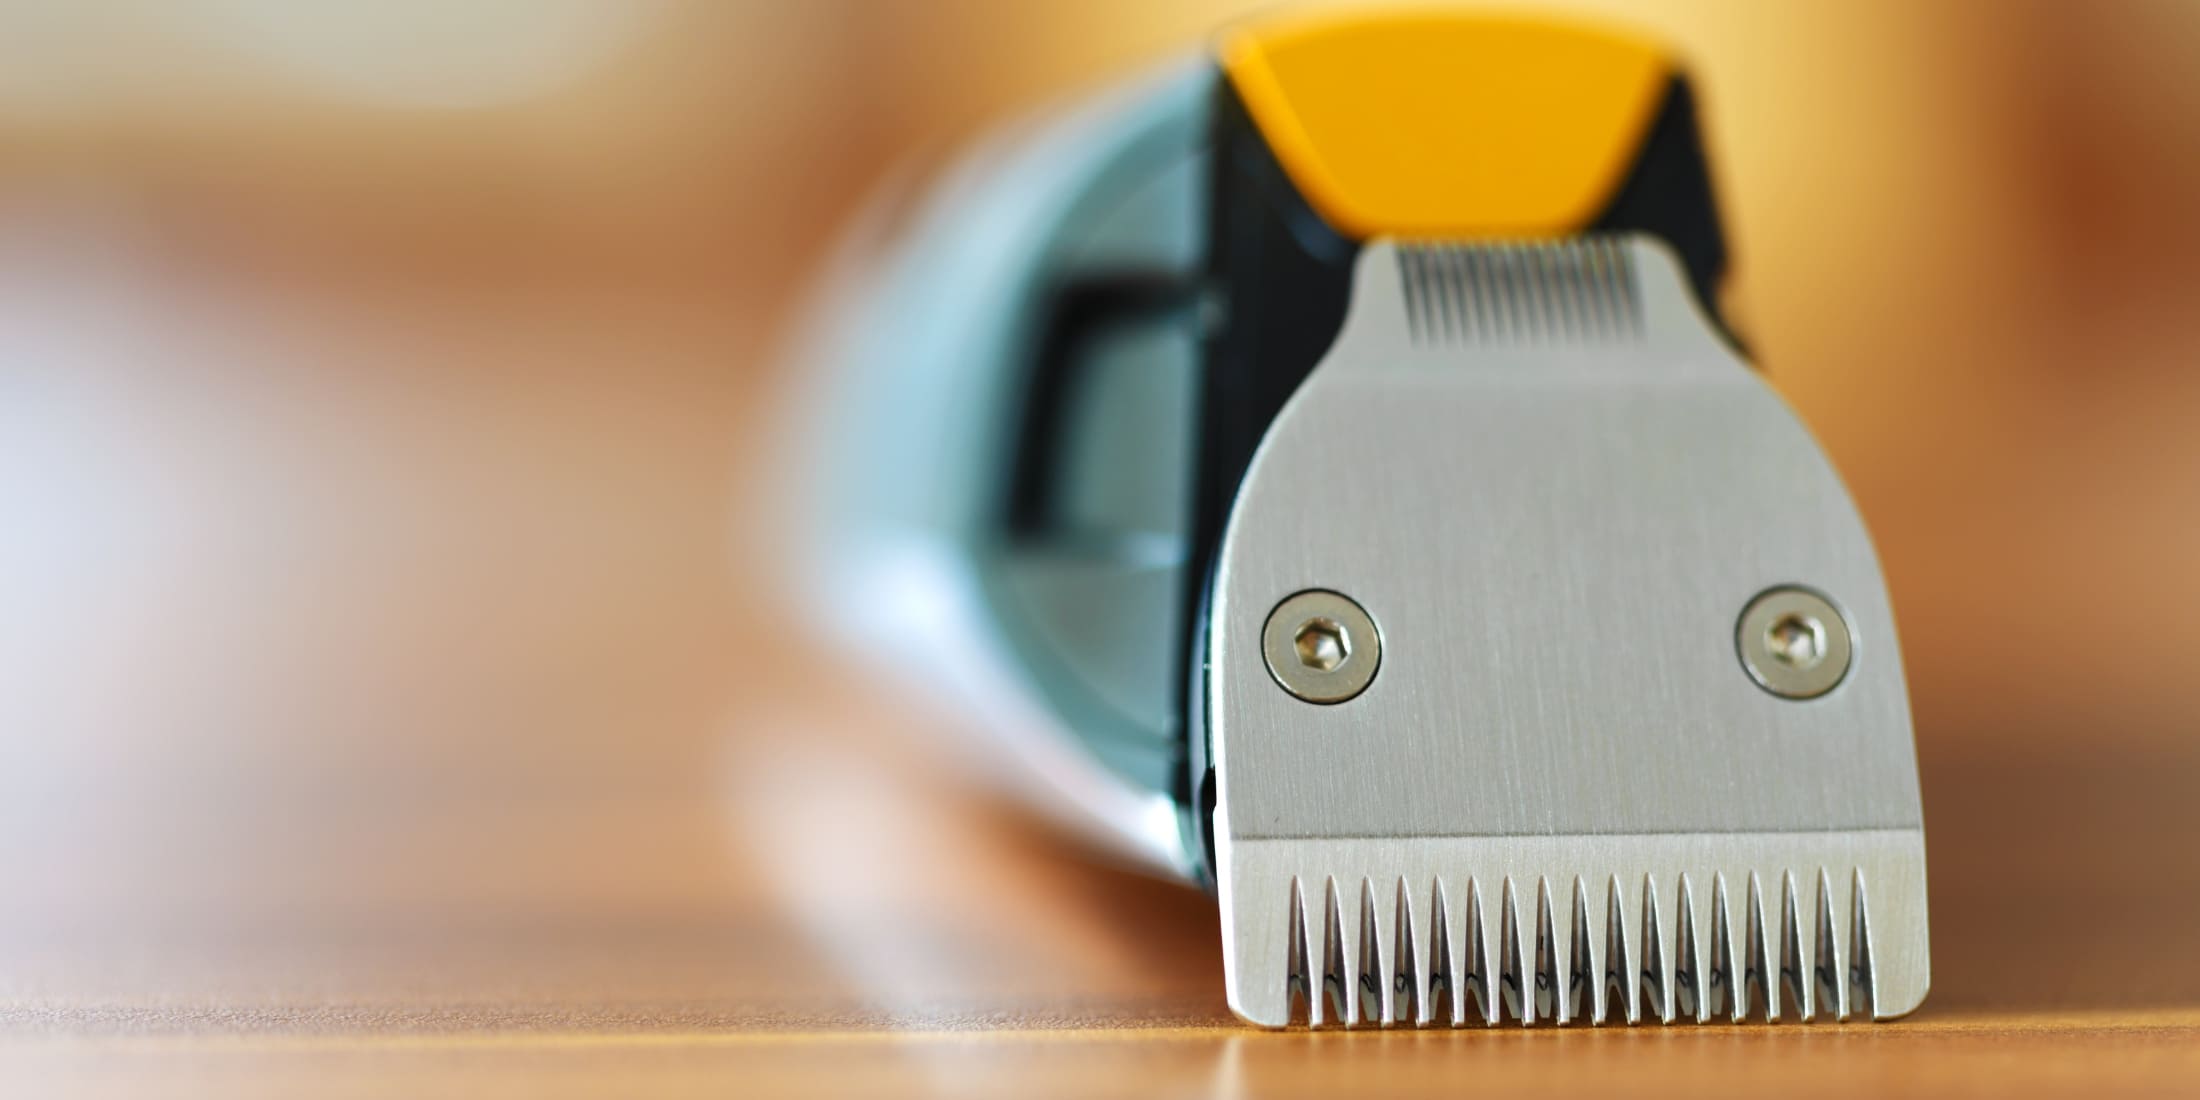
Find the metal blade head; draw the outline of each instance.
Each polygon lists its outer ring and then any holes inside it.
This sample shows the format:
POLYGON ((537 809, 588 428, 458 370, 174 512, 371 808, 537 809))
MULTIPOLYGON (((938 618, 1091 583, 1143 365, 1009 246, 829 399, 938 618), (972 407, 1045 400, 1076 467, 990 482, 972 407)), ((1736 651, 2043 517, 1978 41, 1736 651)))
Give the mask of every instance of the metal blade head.
POLYGON ((1231 1006, 1253 1023, 1638 1022, 1738 1018, 1881 1018, 1914 1009, 1929 983, 1922 820, 1906 688, 1881 573, 1853 504, 1806 430, 1702 318, 1673 259, 1646 238, 1484 248, 1369 245, 1360 256, 1351 311, 1337 343, 1272 426, 1237 495, 1215 574, 1204 697, 1218 785, 1214 830, 1231 1006), (1334 594, 1359 612, 1304 622, 1286 604, 1307 592, 1334 594), (1355 672, 1366 679, 1342 699, 1292 685, 1355 672))

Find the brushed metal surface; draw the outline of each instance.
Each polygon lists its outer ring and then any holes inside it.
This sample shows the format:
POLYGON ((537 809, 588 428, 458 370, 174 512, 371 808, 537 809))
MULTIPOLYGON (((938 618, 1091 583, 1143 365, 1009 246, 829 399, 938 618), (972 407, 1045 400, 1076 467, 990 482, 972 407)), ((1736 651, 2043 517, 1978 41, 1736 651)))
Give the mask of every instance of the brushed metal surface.
MULTIPOLYGON (((1209 723, 1218 773, 1217 852, 1233 966, 1233 1003, 1267 1005, 1237 982, 1245 951, 1268 952, 1268 935, 1238 921, 1254 908, 1285 909, 1285 890, 1247 867, 1255 841, 1408 841, 1430 852, 1371 863, 1427 875, 1454 868, 1435 852, 1462 838, 1479 859, 1513 851, 1486 838, 1520 838, 1522 845, 1628 838, 1655 854, 1688 838, 1735 834, 1737 856, 1698 861, 1815 883, 1821 868, 1842 877, 1869 861, 1805 834, 1914 837, 1915 866, 1890 869, 1873 899, 1905 909, 1878 922, 1903 942, 1874 944, 1880 966, 1919 964, 1878 1006, 1905 1008, 1923 993, 1922 819, 1906 689, 1879 565, 1847 493, 1801 423, 1720 340, 1689 298, 1679 266, 1659 244, 1631 238, 1603 254, 1545 263, 1528 248, 1477 261, 1511 296, 1476 286, 1474 265, 1417 264, 1394 243, 1372 243, 1360 258, 1353 305, 1337 344, 1277 419, 1248 471, 1224 539, 1211 614, 1209 723), (1276 690, 1261 660, 1261 625, 1279 599, 1309 587, 1349 591, 1383 627, 1383 672, 1361 695, 1335 706, 1312 706, 1276 690), (1853 631, 1852 668, 1838 688, 1810 701, 1778 699, 1735 669, 1735 617, 1757 592, 1802 585, 1840 601, 1853 631), (1431 269, 1454 274, 1453 300, 1503 304, 1507 324, 1429 340, 1428 289, 1406 295, 1431 269), (1584 303, 1610 302, 1617 286, 1635 325, 1579 325, 1584 303), (1787 850, 1738 839, 1796 834, 1787 850)), ((1614 864, 1582 853, 1536 875, 1614 864)), ((1686 868, 1625 861, 1623 880, 1686 868)))

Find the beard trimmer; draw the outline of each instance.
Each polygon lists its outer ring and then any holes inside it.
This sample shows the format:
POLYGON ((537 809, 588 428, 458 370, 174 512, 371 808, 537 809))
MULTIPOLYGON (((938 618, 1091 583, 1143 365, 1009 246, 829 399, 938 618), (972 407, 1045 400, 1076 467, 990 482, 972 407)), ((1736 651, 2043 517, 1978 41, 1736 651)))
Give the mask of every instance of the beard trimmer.
POLYGON ((810 350, 831 381, 819 478, 803 483, 805 562, 818 602, 880 662, 955 698, 1037 800, 1156 867, 1206 883, 1219 897, 1228 1004, 1255 1025, 1390 1026, 1885 1019, 1916 1008, 1930 977, 1921 804, 1904 678, 1883 578, 1853 503, 1805 428, 1745 361, 1716 304, 1726 258, 1689 86, 1666 49, 1624 33, 1539 20, 1357 11, 1284 15, 1231 29, 1207 55, 1011 133, 953 169, 886 248, 843 277, 810 350))

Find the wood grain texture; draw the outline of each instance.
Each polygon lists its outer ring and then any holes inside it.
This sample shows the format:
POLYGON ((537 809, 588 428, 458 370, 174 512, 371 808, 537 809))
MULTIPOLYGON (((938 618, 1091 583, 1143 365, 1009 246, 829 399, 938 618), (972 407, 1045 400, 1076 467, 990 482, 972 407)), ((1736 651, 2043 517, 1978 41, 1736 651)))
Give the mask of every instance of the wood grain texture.
MULTIPOLYGON (((1222 1006, 1215 911, 1205 896, 1107 866, 937 765, 930 740, 888 699, 799 707, 746 741, 704 785, 618 797, 425 801, 403 827, 381 829, 372 854, 302 851, 287 875, 188 914, 156 918, 160 896, 29 934, 18 919, 4 955, 9 995, 0 1011, 0 1074, 39 1093, 259 1095, 471 1095, 724 1094, 791 1096, 1451 1093, 1463 1086, 1687 1095, 1709 1087, 1832 1095, 2180 1093, 2200 1076, 2200 947, 2190 930, 2200 875, 2184 844, 2200 831, 2200 755, 2183 745, 2101 754, 2036 731, 1985 757, 1925 742, 1936 988, 1919 1014, 1895 1024, 1342 1034, 1248 1032, 1222 1006)), ((826 689, 794 661, 783 703, 826 689)))

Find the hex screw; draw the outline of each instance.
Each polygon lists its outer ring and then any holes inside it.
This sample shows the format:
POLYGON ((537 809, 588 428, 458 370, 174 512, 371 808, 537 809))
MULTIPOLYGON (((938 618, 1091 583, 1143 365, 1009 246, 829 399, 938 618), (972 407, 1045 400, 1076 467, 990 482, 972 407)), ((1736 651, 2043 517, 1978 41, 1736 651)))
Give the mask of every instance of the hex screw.
POLYGON ((1783 698, 1798 700, 1816 698, 1832 690, 1844 679, 1853 661, 1854 638, 1844 615, 1828 598, 1810 589, 1791 585, 1772 588, 1754 597, 1745 608, 1736 627, 1736 650, 1749 677, 1764 690, 1783 698))
POLYGON ((1340 593, 1324 589, 1308 589, 1285 598, 1272 611, 1263 628, 1263 658, 1272 677, 1286 692, 1305 702, 1327 705, 1344 702, 1362 693, 1374 679, 1381 662, 1381 636, 1373 620, 1358 603, 1340 593))

